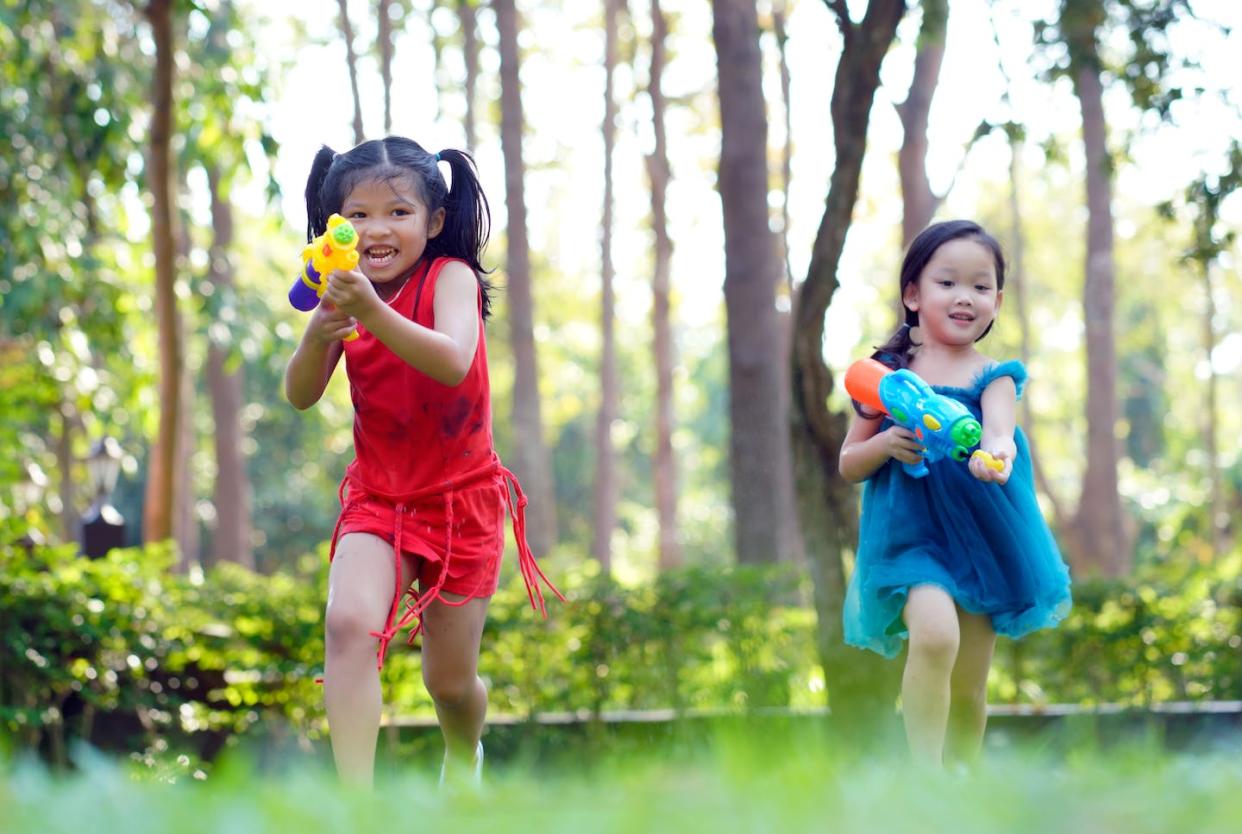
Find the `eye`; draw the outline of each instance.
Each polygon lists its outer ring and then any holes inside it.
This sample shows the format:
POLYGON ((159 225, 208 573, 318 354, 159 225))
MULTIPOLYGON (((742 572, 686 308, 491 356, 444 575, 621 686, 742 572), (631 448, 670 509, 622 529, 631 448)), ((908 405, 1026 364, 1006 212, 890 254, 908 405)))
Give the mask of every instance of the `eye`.
POLYGON ((953 286, 953 281, 947 279, 943 279, 938 282, 940 286, 948 288, 953 286))
POLYGON ((411 214, 410 210, 403 208, 398 208, 393 210, 392 214, 399 217, 406 216, 411 214))
POLYGON ((356 219, 365 217, 365 213, 360 210, 355 210, 350 212, 346 215, 348 219, 356 219))
POLYGON ((982 293, 988 292, 991 288, 986 285, 976 285, 976 290, 982 293))

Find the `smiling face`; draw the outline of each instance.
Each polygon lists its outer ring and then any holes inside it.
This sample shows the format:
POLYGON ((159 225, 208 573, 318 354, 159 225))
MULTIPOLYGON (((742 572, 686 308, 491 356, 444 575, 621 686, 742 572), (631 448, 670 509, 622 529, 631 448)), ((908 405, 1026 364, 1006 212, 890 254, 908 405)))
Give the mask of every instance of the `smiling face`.
POLYGON ((428 241, 440 233, 444 220, 444 210, 429 211, 412 180, 406 176, 394 179, 363 180, 355 186, 344 201, 340 213, 353 224, 359 235, 358 251, 360 255, 359 269, 375 284, 384 284, 406 276, 424 253, 428 241))
POLYGON ((922 271, 917 282, 908 286, 903 297, 906 306, 917 313, 923 342, 930 340, 944 345, 957 346, 970 345, 980 338, 994 319, 1000 307, 1003 293, 998 286, 994 254, 982 242, 966 237, 947 241, 936 250, 922 271))

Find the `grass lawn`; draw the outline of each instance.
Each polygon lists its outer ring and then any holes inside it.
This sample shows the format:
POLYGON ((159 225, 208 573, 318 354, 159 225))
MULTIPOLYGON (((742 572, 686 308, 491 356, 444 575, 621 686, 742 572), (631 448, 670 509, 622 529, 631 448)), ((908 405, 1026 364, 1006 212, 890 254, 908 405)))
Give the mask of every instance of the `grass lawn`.
POLYGON ((0 832, 17 834, 173 832, 177 834, 271 832, 343 834, 356 831, 499 832, 855 832, 873 834, 900 832, 1111 834, 1237 834, 1242 831, 1242 740, 1225 738, 1202 750, 1167 753, 1157 743, 1129 742, 1106 750, 1094 745, 1055 751, 1037 742, 989 752, 971 772, 931 773, 917 771, 893 754, 861 758, 833 750, 820 739, 759 739, 728 733, 694 749, 628 750, 574 764, 570 755, 550 762, 519 754, 491 765, 482 794, 437 791, 434 771, 424 760, 399 772, 383 771, 374 795, 344 791, 321 764, 298 762, 260 772, 246 755, 229 757, 205 772, 173 760, 150 768, 80 752, 75 774, 58 776, 31 762, 12 762, 0 768, 0 832))

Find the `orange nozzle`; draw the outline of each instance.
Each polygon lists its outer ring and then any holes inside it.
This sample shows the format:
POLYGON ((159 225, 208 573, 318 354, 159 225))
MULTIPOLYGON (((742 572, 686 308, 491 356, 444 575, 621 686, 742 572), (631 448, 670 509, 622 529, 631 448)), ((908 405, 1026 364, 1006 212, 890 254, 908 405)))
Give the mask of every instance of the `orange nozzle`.
POLYGON ((844 384, 849 395, 863 405, 882 413, 888 413, 879 397, 879 385, 882 378, 892 373, 892 369, 873 359, 867 358, 855 361, 846 372, 844 384))

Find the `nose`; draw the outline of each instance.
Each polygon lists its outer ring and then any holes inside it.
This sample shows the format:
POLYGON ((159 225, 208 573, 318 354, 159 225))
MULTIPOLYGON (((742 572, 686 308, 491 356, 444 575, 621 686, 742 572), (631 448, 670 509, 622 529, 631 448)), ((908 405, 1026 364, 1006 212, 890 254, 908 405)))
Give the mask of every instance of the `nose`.
POLYGON ((370 217, 354 222, 359 235, 360 242, 364 244, 378 242, 387 238, 390 230, 389 225, 383 217, 370 217))

